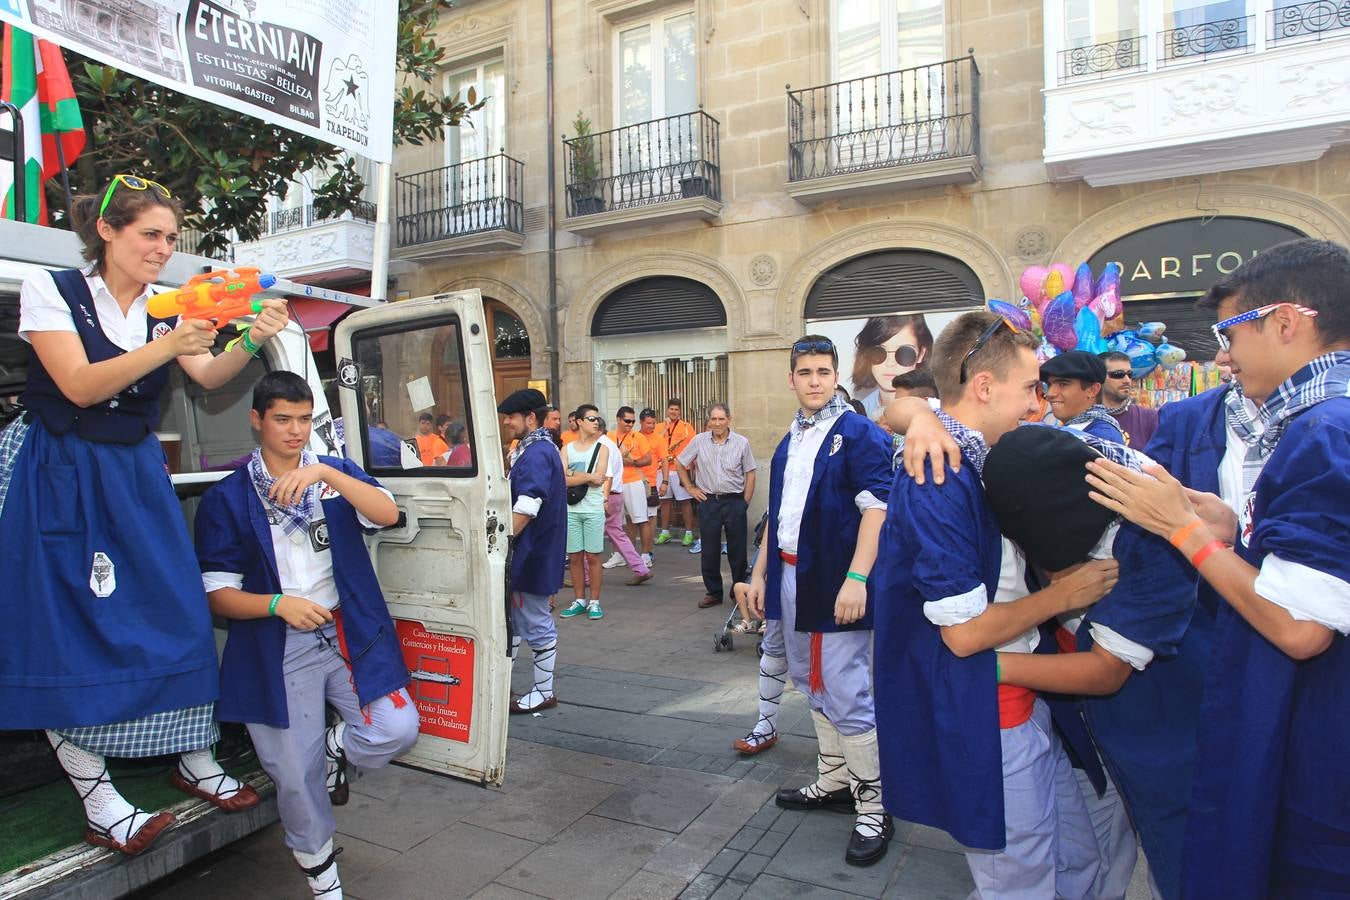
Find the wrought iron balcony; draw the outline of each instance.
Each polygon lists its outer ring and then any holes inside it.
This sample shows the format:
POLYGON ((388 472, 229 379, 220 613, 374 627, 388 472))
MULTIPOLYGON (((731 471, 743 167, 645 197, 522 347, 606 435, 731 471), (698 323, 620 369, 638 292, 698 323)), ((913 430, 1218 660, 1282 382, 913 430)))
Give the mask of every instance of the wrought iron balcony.
POLYGON ((701 109, 693 112, 565 139, 566 209, 569 219, 628 210, 638 214, 608 218, 628 222, 650 217, 637 213, 640 209, 684 200, 697 201, 698 215, 715 214, 721 201, 720 182, 719 122, 701 109))
MULTIPOLYGON (((789 193, 802 194, 792 186, 814 180, 890 171, 890 180, 912 184, 971 181, 979 175, 979 70, 972 55, 957 59, 788 92, 789 168, 789 193)), ((877 179, 857 179, 859 190, 878 186, 877 179)))
POLYGON ((523 240, 523 197, 524 163, 499 152, 495 155, 453 165, 397 177, 397 243, 399 247, 409 247, 462 238, 476 246, 487 238, 504 238, 506 246, 519 247, 523 240))
MULTIPOLYGON (((302 206, 285 208, 269 212, 264 235, 280 234, 312 226, 319 222, 341 220, 345 214, 340 212, 319 216, 315 211, 314 204, 306 204, 302 206)), ((375 203, 368 201, 358 201, 356 205, 350 212, 352 219, 367 222, 374 222, 376 217, 375 203)))
POLYGON ((1159 65, 1164 66, 1199 59, 1205 59, 1213 55, 1240 52, 1250 52, 1254 49, 1253 16, 1242 16, 1161 31, 1159 35, 1159 65))
POLYGON ((1267 41, 1268 46, 1277 46, 1308 41, 1319 41, 1329 36, 1350 34, 1350 0, 1315 0, 1311 2, 1275 8, 1269 11, 1267 41))
POLYGON ((1121 37, 1101 43, 1058 51, 1059 73, 1058 81, 1060 85, 1100 79, 1126 73, 1144 71, 1147 65, 1146 36, 1121 37))

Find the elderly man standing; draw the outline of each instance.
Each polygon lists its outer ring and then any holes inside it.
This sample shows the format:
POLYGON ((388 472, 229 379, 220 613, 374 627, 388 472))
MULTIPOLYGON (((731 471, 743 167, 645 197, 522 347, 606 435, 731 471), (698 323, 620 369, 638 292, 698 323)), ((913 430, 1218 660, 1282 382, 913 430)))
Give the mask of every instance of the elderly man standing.
POLYGON ((733 584, 747 578, 747 505, 754 492, 756 463, 748 441, 743 435, 732 432, 729 408, 725 403, 715 403, 710 406, 707 431, 696 435, 675 459, 681 483, 690 485, 689 494, 700 503, 701 565, 706 594, 699 602, 699 608, 707 608, 724 603, 719 549, 724 531, 733 584), (692 465, 695 469, 691 480, 689 469, 692 465))

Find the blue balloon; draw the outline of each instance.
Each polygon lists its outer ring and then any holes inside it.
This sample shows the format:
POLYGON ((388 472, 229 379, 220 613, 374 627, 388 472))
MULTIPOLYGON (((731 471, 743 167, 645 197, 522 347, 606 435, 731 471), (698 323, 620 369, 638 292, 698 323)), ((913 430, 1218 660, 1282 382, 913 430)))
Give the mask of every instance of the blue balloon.
POLYGON ((1077 340, 1075 349, 1097 354, 1106 351, 1106 345, 1101 336, 1101 324, 1096 313, 1092 309, 1085 307, 1078 311, 1075 323, 1075 332, 1077 340))

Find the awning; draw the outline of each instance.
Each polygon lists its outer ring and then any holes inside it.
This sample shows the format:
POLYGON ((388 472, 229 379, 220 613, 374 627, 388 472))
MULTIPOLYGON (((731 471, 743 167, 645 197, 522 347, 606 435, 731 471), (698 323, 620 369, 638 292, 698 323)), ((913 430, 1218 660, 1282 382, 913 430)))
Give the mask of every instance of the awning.
POLYGON ((311 348, 315 353, 329 348, 332 323, 354 307, 345 304, 309 298, 288 298, 292 315, 301 325, 308 337, 311 348))

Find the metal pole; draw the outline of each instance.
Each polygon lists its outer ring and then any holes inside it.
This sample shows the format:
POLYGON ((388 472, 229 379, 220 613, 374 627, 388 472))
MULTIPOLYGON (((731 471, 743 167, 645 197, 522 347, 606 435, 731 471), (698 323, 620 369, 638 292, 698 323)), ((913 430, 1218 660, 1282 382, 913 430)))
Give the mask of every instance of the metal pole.
POLYGON ((376 217, 374 229, 370 294, 373 299, 382 300, 387 299, 388 266, 390 251, 390 227, 389 208, 391 200, 392 179, 391 175, 392 167, 390 163, 377 163, 377 188, 376 217))
POLYGON ((560 349, 558 335, 557 257, 556 200, 556 159, 553 31, 553 0, 545 0, 546 32, 546 89, 547 171, 548 283, 547 287, 548 309, 548 340, 550 359, 550 401, 561 409, 559 399, 560 387, 560 349))
POLYGON ((9 211, 14 221, 27 221, 26 194, 26 165, 25 124, 21 112, 18 107, 7 101, 0 101, 0 110, 9 113, 13 121, 12 138, 12 161, 14 181, 13 187, 14 203, 9 211))

